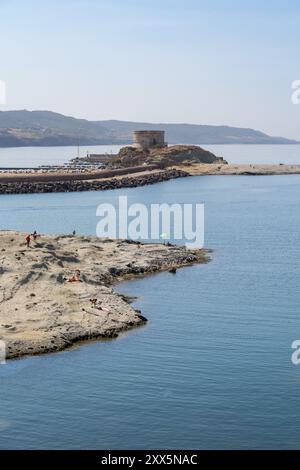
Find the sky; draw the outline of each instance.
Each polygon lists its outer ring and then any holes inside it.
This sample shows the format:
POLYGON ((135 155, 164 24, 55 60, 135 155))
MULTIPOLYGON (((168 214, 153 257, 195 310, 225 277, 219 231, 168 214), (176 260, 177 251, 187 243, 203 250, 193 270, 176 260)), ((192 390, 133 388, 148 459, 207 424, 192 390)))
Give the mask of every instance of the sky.
POLYGON ((300 79, 299 55, 300 45, 300 0, 66 0, 0 0, 0 80, 5 80, 7 95, 6 104, 0 106, 0 110, 17 109, 43 109, 92 120, 115 119, 149 122, 180 122, 217 125, 228 125, 254 128, 271 134, 300 139, 300 105, 291 104, 292 82, 300 79))

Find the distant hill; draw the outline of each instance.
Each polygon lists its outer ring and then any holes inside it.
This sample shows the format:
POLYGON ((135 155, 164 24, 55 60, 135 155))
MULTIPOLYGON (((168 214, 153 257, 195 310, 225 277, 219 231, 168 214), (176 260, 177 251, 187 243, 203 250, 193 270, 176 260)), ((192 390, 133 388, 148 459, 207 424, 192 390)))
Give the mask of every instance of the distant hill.
POLYGON ((48 111, 35 111, 20 110, 16 111, 0 111, 0 147, 37 146, 82 145, 115 144, 129 144, 132 140, 132 130, 137 129, 164 129, 166 133, 166 140, 171 144, 290 144, 298 144, 299 142, 281 137, 272 137, 259 131, 251 129, 226 126, 217 126, 189 124, 140 123, 114 120, 98 121, 91 121, 79 119, 48 111))
POLYGON ((109 129, 105 129, 101 123, 78 119, 47 111, 30 111, 23 110, 19 111, 8 111, 0 112, 0 147, 31 146, 44 146, 88 144, 108 144, 117 142, 115 135, 109 129))
POLYGON ((299 144, 300 142, 280 137, 273 137, 258 131, 248 128, 242 128, 226 126, 199 125, 195 124, 178 124, 158 123, 160 124, 132 122, 111 120, 100 121, 103 126, 116 134, 120 138, 130 140, 131 136, 133 130, 146 129, 166 130, 166 141, 171 144, 252 144, 299 144))

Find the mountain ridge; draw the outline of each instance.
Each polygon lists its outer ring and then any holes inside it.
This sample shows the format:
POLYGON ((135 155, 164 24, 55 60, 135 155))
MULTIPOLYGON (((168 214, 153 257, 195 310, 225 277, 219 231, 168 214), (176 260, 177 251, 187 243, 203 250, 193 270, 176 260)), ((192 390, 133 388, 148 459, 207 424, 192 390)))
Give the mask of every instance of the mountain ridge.
POLYGON ((221 125, 222 126, 182 123, 154 123, 114 120, 102 120, 92 121, 85 119, 80 119, 51 111, 41 110, 30 111, 26 110, 13 110, 9 111, 0 111, 0 147, 41 146, 87 145, 116 144, 123 145, 130 144, 132 140, 132 130, 137 129, 162 129, 166 131, 166 141, 171 144, 194 144, 198 145, 219 144, 299 144, 300 142, 282 137, 274 137, 253 129, 221 125))

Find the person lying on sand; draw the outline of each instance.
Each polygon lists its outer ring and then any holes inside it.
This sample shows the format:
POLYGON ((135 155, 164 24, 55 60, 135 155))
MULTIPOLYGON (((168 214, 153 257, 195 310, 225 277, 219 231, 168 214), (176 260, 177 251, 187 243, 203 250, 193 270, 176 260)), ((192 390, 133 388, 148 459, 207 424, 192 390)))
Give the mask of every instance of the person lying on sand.
POLYGON ((98 306, 99 310, 103 311, 107 313, 109 312, 109 309, 107 305, 105 304, 101 304, 99 308, 98 306))
POLYGON ((80 270, 76 270, 74 274, 71 278, 68 279, 68 282, 82 282, 80 278, 81 274, 80 270))
POLYGON ((104 304, 102 304, 99 306, 97 306, 97 301, 99 301, 95 298, 96 299, 90 299, 90 301, 93 307, 97 308, 97 309, 108 313, 109 311, 108 305, 104 304))

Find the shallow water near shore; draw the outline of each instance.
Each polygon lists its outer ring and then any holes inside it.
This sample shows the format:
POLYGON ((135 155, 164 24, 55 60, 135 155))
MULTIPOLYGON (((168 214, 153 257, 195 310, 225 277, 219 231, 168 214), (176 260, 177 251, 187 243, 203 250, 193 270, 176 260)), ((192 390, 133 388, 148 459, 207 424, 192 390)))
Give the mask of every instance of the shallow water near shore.
POLYGON ((285 176, 215 176, 187 178, 134 189, 101 192, 0 196, 0 229, 7 229, 53 233, 70 233, 75 227, 78 233, 96 235, 96 206, 101 202, 115 201, 119 195, 128 195, 130 202, 205 202, 205 246, 214 249, 211 263, 204 265, 196 265, 178 270, 176 275, 165 273, 117 285, 119 291, 140 297, 135 304, 149 320, 147 326, 123 334, 117 340, 91 343, 60 353, 8 362, 0 367, 0 449, 41 448, 63 449, 192 448, 208 449, 257 448, 300 448, 300 367, 291 363, 291 341, 300 338, 299 287, 300 175, 285 176))

